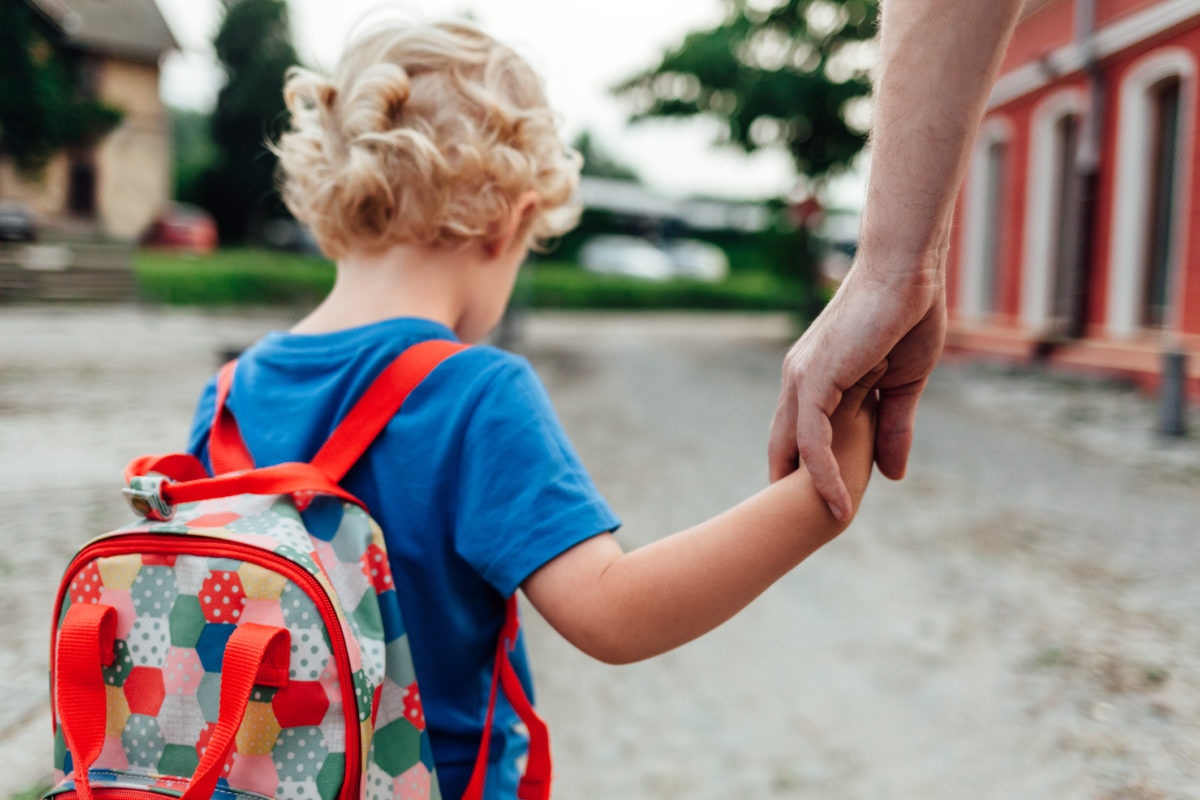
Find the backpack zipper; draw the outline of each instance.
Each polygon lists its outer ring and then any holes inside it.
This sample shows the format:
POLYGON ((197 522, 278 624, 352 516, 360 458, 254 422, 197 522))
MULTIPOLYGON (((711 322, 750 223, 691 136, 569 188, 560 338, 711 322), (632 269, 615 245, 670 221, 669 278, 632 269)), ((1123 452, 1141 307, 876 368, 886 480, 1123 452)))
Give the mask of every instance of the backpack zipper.
MULTIPOLYGON (((121 788, 105 788, 100 787, 92 789, 92 796, 98 800, 148 800, 148 797, 157 798, 164 800, 178 800, 180 795, 167 793, 149 788, 143 789, 121 788)), ((59 793, 47 796, 46 800, 77 800, 78 794, 76 789, 71 789, 59 793)))
MULTIPOLYGON (((148 787, 141 789, 126 787, 113 788, 97 787, 92 787, 92 796, 98 800, 148 800, 148 798, 157 798, 161 800, 178 800, 182 796, 181 792, 164 791, 159 787, 148 787)), ((44 800, 77 800, 78 796, 77 789, 72 788, 46 795, 44 800)), ((263 795, 237 790, 222 790, 221 794, 235 795, 246 798, 260 798, 267 800, 263 795)))
MULTIPOLYGON (((160 555, 193 555, 231 557, 272 569, 302 587, 317 606, 326 628, 330 633, 342 691, 343 714, 346 725, 346 770, 340 800, 353 800, 358 794, 356 788, 360 781, 362 762, 358 704, 345 636, 335 605, 317 578, 290 559, 259 547, 193 532, 184 535, 135 533, 122 534, 87 545, 72 560, 66 572, 55 604, 51 637, 50 670, 54 672, 56 634, 62 611, 63 598, 76 574, 84 563, 108 556, 142 552, 160 555), (187 545, 170 539, 188 537, 187 545)), ((112 800, 146 800, 142 797, 113 797, 112 800)), ((53 726, 57 730, 57 718, 53 726)))

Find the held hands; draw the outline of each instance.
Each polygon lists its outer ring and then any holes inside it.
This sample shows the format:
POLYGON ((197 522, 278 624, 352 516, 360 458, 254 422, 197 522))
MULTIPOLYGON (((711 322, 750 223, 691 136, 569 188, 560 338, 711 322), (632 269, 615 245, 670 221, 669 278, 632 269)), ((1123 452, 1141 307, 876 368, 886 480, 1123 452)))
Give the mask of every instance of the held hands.
POLYGON ((832 451, 851 501, 846 515, 838 520, 843 528, 856 513, 869 481, 874 461, 874 444, 876 429, 878 400, 875 385, 885 372, 885 365, 880 365, 843 392, 839 404, 829 419, 832 433, 832 451))
POLYGON ((877 379, 870 378, 879 394, 878 419, 874 434, 874 459, 883 474, 892 479, 903 478, 912 441, 917 403, 943 348, 946 326, 945 299, 940 270, 914 271, 900 280, 888 282, 864 270, 865 265, 854 268, 832 301, 790 350, 784 360, 781 394, 770 432, 769 449, 770 478, 773 483, 797 469, 801 461, 811 474, 814 485, 836 518, 843 519, 851 513, 851 487, 847 487, 847 466, 835 458, 837 418, 844 396, 878 369, 877 379))

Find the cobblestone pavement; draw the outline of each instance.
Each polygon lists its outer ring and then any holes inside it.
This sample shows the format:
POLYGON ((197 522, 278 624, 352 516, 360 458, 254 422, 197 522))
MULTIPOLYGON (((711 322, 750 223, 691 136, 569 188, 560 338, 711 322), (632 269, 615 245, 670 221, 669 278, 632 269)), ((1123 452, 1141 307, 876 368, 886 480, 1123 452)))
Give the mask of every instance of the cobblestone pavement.
MULTIPOLYGON (((939 371, 925 398, 909 478, 896 484, 877 477, 853 529, 781 581, 741 615, 709 636, 653 661, 621 668, 598 665, 573 650, 530 613, 530 636, 541 706, 551 724, 556 749, 558 798, 871 798, 945 800, 1200 798, 1200 530, 1200 447, 1195 439, 1169 446, 1154 440, 1152 406, 1135 394, 1097 384, 949 365, 939 371)), ((0 638, 0 797, 43 780, 50 760, 45 678, 49 609, 58 574, 82 539, 127 518, 117 493, 120 470, 131 455, 179 448, 196 392, 218 362, 218 351, 245 345, 265 330, 288 324, 280 314, 243 317, 136 309, 3 309, 0 316, 0 638)), ((526 320, 520 346, 539 370, 596 481, 626 522, 620 538, 630 548, 695 523, 761 488, 765 474, 765 435, 789 328, 777 317, 541 315, 526 320)))

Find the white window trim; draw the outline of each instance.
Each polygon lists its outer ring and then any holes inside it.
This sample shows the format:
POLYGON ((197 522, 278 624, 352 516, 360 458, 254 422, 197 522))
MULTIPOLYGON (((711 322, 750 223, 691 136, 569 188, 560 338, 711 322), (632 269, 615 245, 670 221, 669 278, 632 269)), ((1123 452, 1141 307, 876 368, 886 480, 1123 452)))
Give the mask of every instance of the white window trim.
POLYGON ((1057 131, 1058 124, 1065 116, 1077 116, 1082 127, 1084 113, 1088 105, 1086 95, 1082 90, 1073 88, 1055 93, 1044 100, 1035 108, 1032 119, 1025 207, 1025 231, 1023 245, 1020 320, 1023 328, 1032 333, 1043 333, 1052 320, 1056 232, 1055 225, 1060 217, 1055 208, 1063 155, 1057 131))
POLYGON ((994 117, 984 120, 974 145, 965 198, 965 215, 958 301, 958 316, 965 321, 980 322, 987 316, 986 289, 983 280, 982 269, 985 259, 987 215, 989 190, 988 181, 988 152, 995 144, 1009 144, 1013 139, 1013 126, 1005 117, 994 117))
POLYGON ((1146 217, 1150 177, 1149 122, 1151 107, 1150 89, 1163 80, 1178 76, 1181 82, 1180 93, 1179 172, 1174 203, 1175 216, 1168 268, 1168 319, 1164 321, 1168 330, 1178 326, 1180 277, 1188 195, 1191 187, 1191 165, 1194 148, 1194 100, 1197 68, 1194 56, 1184 48, 1172 47, 1153 52, 1137 62, 1127 73, 1121 83, 1117 147, 1117 170, 1112 207, 1113 237, 1111 241, 1106 322, 1109 335, 1115 338, 1131 338, 1141 330, 1142 285, 1145 271, 1144 255, 1147 242, 1146 217))

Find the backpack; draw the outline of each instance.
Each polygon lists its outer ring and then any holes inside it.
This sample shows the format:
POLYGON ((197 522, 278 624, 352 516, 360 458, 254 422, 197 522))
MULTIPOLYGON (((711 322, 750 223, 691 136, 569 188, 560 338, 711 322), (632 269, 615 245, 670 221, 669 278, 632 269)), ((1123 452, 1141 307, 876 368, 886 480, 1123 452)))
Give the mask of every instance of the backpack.
MULTIPOLYGON (((126 469, 126 498, 142 519, 85 544, 68 566, 55 603, 50 693, 55 733, 56 786, 46 796, 63 800, 240 800, 383 800, 440 797, 408 640, 388 562, 382 531, 360 502, 338 484, 430 370, 466 346, 441 340, 419 343, 398 356, 367 389, 311 462, 255 467, 226 403, 237 362, 229 362, 218 375, 216 411, 209 439, 213 476, 192 455, 178 454, 137 459, 126 469)), ((514 595, 497 646, 484 734, 465 799, 482 798, 497 689, 501 688, 530 735, 529 756, 518 793, 522 800, 547 800, 551 781, 547 727, 533 710, 510 661, 520 624, 514 595)))

